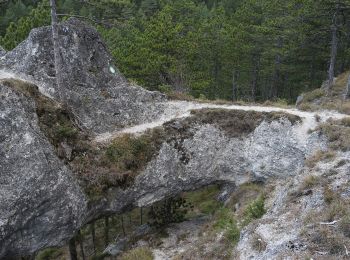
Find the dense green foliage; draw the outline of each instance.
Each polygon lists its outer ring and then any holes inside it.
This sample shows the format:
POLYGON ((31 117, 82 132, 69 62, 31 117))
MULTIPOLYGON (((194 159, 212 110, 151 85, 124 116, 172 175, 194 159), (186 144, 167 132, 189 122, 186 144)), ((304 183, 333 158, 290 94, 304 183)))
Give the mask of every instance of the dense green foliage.
MULTIPOLYGON (((187 92, 196 97, 231 99, 262 100, 282 98, 292 102, 299 93, 319 87, 326 78, 330 60, 332 36, 332 28, 336 28, 337 51, 335 67, 335 75, 349 68, 350 21, 349 20, 350 0, 233 0, 92 0, 86 1, 58 0, 59 12, 84 16, 97 27, 106 41, 120 70, 131 80, 150 89, 183 92, 187 92)), ((45 1, 14 0, 1 4, 1 15, 0 32, 3 36, 0 42, 6 49, 11 49, 24 39, 30 28, 49 23, 49 9, 45 1)))

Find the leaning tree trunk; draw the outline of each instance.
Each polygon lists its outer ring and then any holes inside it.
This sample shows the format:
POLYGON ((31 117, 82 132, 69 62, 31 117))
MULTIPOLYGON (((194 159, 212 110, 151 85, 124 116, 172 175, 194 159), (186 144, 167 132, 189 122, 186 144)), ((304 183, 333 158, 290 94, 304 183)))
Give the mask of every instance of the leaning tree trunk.
POLYGON ((61 102, 64 104, 66 103, 65 96, 63 88, 63 82, 61 70, 62 66, 62 62, 60 52, 59 45, 58 26, 58 22, 56 8, 56 0, 50 0, 51 10, 51 18, 52 36, 54 55, 54 61, 55 69, 56 81, 58 92, 59 97, 61 102))

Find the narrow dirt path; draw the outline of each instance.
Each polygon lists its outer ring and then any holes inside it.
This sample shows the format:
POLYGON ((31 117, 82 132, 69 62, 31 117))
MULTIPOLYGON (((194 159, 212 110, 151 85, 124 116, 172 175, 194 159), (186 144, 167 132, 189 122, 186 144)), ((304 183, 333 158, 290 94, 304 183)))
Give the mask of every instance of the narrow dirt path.
POLYGON ((139 134, 144 132, 148 129, 151 129, 160 126, 169 121, 179 118, 184 118, 190 116, 192 110, 197 109, 210 108, 234 110, 252 111, 261 112, 283 112, 299 116, 303 119, 302 123, 297 128, 295 132, 299 136, 299 140, 305 138, 309 129, 313 129, 321 122, 323 122, 330 118, 337 119, 349 116, 333 111, 329 111, 307 112, 296 109, 280 108, 276 107, 258 106, 253 106, 249 105, 245 106, 237 105, 219 105, 207 103, 199 103, 183 101, 172 101, 167 103, 167 108, 164 114, 159 119, 155 121, 137 125, 113 132, 109 132, 100 134, 95 137, 95 141, 99 143, 107 142, 116 137, 123 134, 139 134), (317 115, 321 118, 317 123, 316 115, 317 115))

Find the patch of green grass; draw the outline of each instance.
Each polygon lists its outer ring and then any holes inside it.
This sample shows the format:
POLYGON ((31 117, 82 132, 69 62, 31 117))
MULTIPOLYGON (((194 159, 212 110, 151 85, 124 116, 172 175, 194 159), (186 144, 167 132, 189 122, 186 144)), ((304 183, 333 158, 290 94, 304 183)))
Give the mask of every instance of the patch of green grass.
POLYGON ((316 89, 310 92, 305 93, 303 94, 304 96, 304 101, 309 102, 313 101, 322 97, 325 95, 325 91, 323 89, 319 88, 320 89, 316 89))
POLYGON ((226 208, 221 208, 217 213, 215 223, 213 227, 217 230, 222 231, 224 231, 224 234, 225 238, 233 244, 237 244, 239 240, 240 236, 240 231, 237 225, 237 222, 234 216, 230 210, 226 208))
POLYGON ((54 135, 59 142, 59 140, 68 139, 74 139, 77 137, 78 131, 78 130, 70 125, 65 125, 67 124, 61 125, 59 124, 53 128, 54 134, 54 135))
POLYGON ((209 186, 199 190, 198 191, 188 192, 185 193, 184 196, 187 200, 189 202, 195 207, 193 212, 197 212, 201 214, 211 215, 212 214, 222 206, 222 203, 218 202, 216 198, 219 192, 219 187, 216 185, 212 185, 214 186, 209 186))

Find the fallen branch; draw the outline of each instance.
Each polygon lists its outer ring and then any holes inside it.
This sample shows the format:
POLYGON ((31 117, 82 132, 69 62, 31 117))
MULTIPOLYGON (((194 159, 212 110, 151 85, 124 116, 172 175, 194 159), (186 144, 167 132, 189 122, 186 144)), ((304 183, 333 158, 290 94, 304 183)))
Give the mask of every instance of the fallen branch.
POLYGON ((321 222, 318 224, 323 225, 334 225, 340 220, 335 220, 331 222, 321 222))

